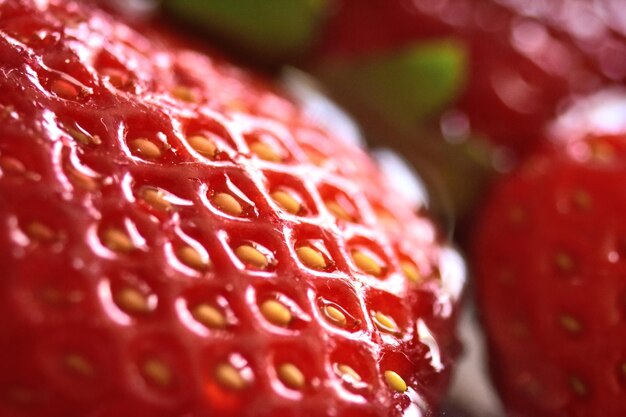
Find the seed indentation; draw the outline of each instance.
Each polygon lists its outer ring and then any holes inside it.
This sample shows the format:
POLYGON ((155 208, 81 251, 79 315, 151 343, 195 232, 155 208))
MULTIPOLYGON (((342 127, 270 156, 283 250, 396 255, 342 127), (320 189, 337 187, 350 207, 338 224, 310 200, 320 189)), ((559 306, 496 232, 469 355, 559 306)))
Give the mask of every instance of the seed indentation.
POLYGON ((399 328, 395 322, 391 317, 380 312, 376 312, 373 316, 374 323, 379 330, 388 333, 394 334, 399 332, 399 328))
POLYGON ((556 265, 561 271, 566 272, 571 272, 574 268, 574 261, 572 257, 567 253, 563 251, 560 251, 556 253, 554 260, 556 265))
POLYGON ((281 162, 283 158, 273 147, 264 142, 257 141, 250 145, 250 149, 255 155, 264 160, 271 162, 281 162))
POLYGON ((93 375, 94 371, 92 364, 84 357, 78 354, 68 354, 63 358, 63 362, 66 367, 73 372, 82 376, 88 377, 93 375))
POLYGON ((329 321, 337 326, 342 327, 346 327, 347 321, 345 314, 337 308, 331 305, 327 305, 323 307, 323 312, 329 321))
POLYGON ((274 300, 266 300, 261 304, 260 309, 263 316, 270 322, 275 325, 280 326, 287 326, 291 322, 293 318, 290 310, 283 304, 278 301, 274 300))
POLYGON ((291 363, 287 363, 279 366, 277 370, 279 379, 283 382, 284 385, 290 388, 295 389, 302 389, 305 385, 305 378, 303 374, 298 367, 291 363))
POLYGON ((574 317, 570 315, 565 314, 560 317, 559 320, 560 325, 568 332, 572 334, 577 334, 581 332, 583 328, 582 324, 574 317))
POLYGON ((209 263, 200 253, 200 252, 191 246, 187 245, 188 246, 183 246, 177 250, 176 254, 181 262, 187 266, 196 270, 201 271, 208 269, 209 263))
POLYGON ((382 275, 382 268, 374 258, 363 252, 359 250, 353 250, 352 253, 352 258, 356 265, 363 273, 379 277, 382 275))
POLYGON ((142 372, 145 377, 150 381, 156 385, 162 387, 166 387, 172 384, 172 374, 170 368, 166 364, 161 361, 157 359, 148 359, 143 363, 142 368, 142 372))
POLYGON ((257 249, 250 245, 243 245, 238 247, 235 251, 236 256, 245 264, 259 269, 263 269, 268 266, 269 262, 266 256, 257 249))
POLYGON ((327 267, 326 260, 321 252, 309 246, 302 246, 298 248, 297 247, 296 252, 301 262, 306 266, 312 269, 322 270, 327 267))
POLYGON ((155 144, 147 139, 139 138, 140 139, 135 139, 130 142, 130 148, 141 156, 150 159, 155 159, 161 157, 161 151, 159 147, 155 144))
POLYGON ((288 192, 279 190, 272 193, 271 194, 272 199, 284 210, 289 213, 294 215, 299 213, 301 209, 301 203, 296 199, 288 192))
POLYGON ((240 203, 231 195, 227 193, 217 193, 212 200, 216 207, 217 207, 224 212, 232 216, 237 216, 242 215, 243 209, 240 203))
POLYGON ((187 138, 188 144, 197 152, 201 155, 210 159, 214 159, 217 153, 217 147, 214 142, 203 136, 195 135, 187 138))
POLYGON ((586 396, 588 392, 588 388, 587 385, 580 377, 576 376, 570 376, 569 380, 568 381, 570 388, 575 394, 581 397, 582 397, 586 396))
POLYGON ((120 308, 125 311, 132 314, 144 314, 149 313, 152 309, 148 297, 134 288, 127 287, 116 292, 114 299, 120 308))
POLYGON ((98 187, 98 182, 93 178, 76 169, 70 167, 68 170, 68 175, 75 184, 88 191, 95 191, 98 187))
POLYGON ((123 231, 119 229, 115 228, 111 228, 106 230, 103 234, 103 242, 107 247, 113 251, 117 252, 126 253, 136 249, 132 241, 128 235, 123 231))
POLYGON ((222 312, 215 307, 205 303, 196 306, 191 312, 193 317, 199 322, 208 328, 217 329, 222 329, 226 327, 227 323, 226 318, 222 312))
POLYGON ((360 375, 351 367, 345 364, 338 364, 336 368, 341 377, 347 376, 355 381, 360 382, 362 379, 360 375))
POLYGON ((423 278, 416 266, 412 262, 406 261, 401 261, 400 265, 403 273, 407 279, 411 282, 415 283, 419 283, 423 281, 423 278))
POLYGON ((174 87, 171 92, 174 97, 180 100, 188 102, 197 102, 197 97, 193 90, 185 86, 179 85, 174 87))
POLYGON ((172 204, 165 198, 165 194, 161 189, 155 188, 150 187, 143 190, 142 195, 144 201, 157 210, 164 211, 170 211, 172 208, 172 204))
POLYGON ((393 371, 389 370, 384 372, 385 379, 390 388, 400 393, 406 392, 408 388, 406 383, 404 379, 400 375, 393 371))
POLYGON ((325 201, 325 205, 329 212, 334 216, 339 219, 347 221, 353 221, 353 218, 344 207, 337 202, 332 200, 325 201))
POLYGON ((32 239, 43 242, 49 242, 55 239, 56 235, 52 229, 45 225, 39 222, 32 222, 27 226, 26 230, 26 234, 32 239))
POLYGON ((77 97, 80 92, 78 88, 72 84, 64 80, 58 79, 53 81, 50 87, 51 91, 56 95, 63 98, 68 99, 73 99, 77 97))
POLYGON ((228 389, 235 391, 239 391, 245 389, 247 385, 247 382, 236 368, 231 365, 226 363, 223 363, 218 365, 215 371, 215 377, 218 383, 228 389))

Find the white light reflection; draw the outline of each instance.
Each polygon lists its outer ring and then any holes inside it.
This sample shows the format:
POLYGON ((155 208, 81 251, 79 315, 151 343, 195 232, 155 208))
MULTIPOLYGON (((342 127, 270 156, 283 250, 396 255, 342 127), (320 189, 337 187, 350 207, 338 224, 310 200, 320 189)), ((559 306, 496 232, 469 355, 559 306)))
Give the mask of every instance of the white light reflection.
POLYGON ((438 372, 443 371, 444 367, 441 359, 441 355, 439 347, 433 335, 423 320, 419 319, 416 326, 420 341, 428 347, 431 360, 430 363, 433 368, 438 372))

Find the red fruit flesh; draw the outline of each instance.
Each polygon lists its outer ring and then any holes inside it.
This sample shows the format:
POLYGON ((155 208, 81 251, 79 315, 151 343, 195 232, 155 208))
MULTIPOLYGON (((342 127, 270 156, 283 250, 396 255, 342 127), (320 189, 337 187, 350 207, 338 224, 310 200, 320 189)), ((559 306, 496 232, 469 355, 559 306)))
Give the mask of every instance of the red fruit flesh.
POLYGON ((626 320, 624 274, 626 270, 626 225, 623 214, 626 207, 626 193, 623 186, 626 175, 626 138, 623 134, 597 135, 589 133, 546 146, 523 163, 517 171, 497 185, 483 211, 474 235, 474 261, 477 293, 490 346, 491 370, 509 415, 523 417, 565 416, 614 417, 626 415, 624 395, 626 388, 626 320))
POLYGON ((454 270, 455 260, 427 217, 393 193, 375 165, 360 150, 333 137, 304 116, 294 102, 262 81, 215 56, 199 54, 161 28, 142 26, 140 32, 86 3, 56 0, 36 1, 0 1, 0 304, 0 416, 84 416, 88 417, 149 416, 377 416, 430 415, 441 399, 457 349, 453 327, 461 275, 454 270))
MULTIPOLYGON (((376 0, 364 2, 359 0, 341 0, 335 16, 330 21, 316 58, 323 63, 328 61, 358 59, 400 49, 408 45, 435 39, 454 38, 468 49, 470 63, 466 88, 453 106, 467 117, 472 132, 485 135, 496 144, 504 146, 519 153, 525 153, 540 141, 546 124, 555 116, 562 101, 574 94, 590 92, 603 83, 626 80, 626 62, 623 58, 626 47, 625 33, 611 26, 609 1, 588 4, 575 0, 566 0, 545 2, 477 0, 432 1, 376 0)), ((620 10, 614 16, 624 15, 620 10)))

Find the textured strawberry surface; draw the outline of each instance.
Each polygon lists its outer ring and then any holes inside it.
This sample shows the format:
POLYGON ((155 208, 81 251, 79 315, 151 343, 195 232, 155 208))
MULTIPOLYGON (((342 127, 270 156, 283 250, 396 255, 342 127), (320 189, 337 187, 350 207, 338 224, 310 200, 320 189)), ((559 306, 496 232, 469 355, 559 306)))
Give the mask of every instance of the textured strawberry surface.
POLYGON ((428 416, 440 401, 457 348, 453 328, 458 290, 463 281, 454 253, 440 242, 436 229, 421 208, 411 206, 393 192, 370 159, 356 147, 342 142, 303 117, 297 105, 262 81, 215 56, 197 53, 159 27, 132 28, 83 1, 0 1, 0 329, 0 415, 5 416, 290 416, 428 416))
MULTIPOLYGON (((588 92, 609 81, 622 81, 626 79, 626 44, 623 25, 618 26, 625 13, 610 0, 591 2, 572 0, 546 1, 505 0, 395 1, 377 0, 364 2, 359 0, 341 0, 335 16, 331 18, 318 54, 321 60, 362 58, 399 49, 427 39, 454 38, 467 49, 469 60, 467 86, 453 107, 466 116, 470 127, 477 133, 485 134, 496 143, 524 153, 539 141, 545 124, 557 113, 559 103, 571 94, 588 92)), ((459 120, 457 115, 450 120, 459 120)))
POLYGON ((623 216, 626 199, 623 184, 626 173, 626 138, 622 135, 581 137, 543 149, 497 186, 487 204, 475 232, 474 259, 477 292, 491 349, 491 370, 509 415, 524 417, 563 416, 626 416, 626 345, 623 335, 626 329, 625 302, 626 243, 623 216))

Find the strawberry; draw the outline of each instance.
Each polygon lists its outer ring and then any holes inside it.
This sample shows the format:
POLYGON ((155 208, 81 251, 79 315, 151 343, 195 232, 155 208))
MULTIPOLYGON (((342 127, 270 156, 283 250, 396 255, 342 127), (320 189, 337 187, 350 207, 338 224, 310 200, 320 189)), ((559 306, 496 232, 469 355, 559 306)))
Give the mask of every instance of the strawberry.
POLYGON ((259 78, 231 64, 213 52, 202 53, 164 27, 138 21, 131 25, 90 3, 65 0, 0 0, 0 330, 0 416, 127 416, 372 416, 431 415, 441 400, 458 347, 453 330, 463 273, 459 256, 444 242, 423 208, 407 202, 363 151, 318 126, 290 97, 259 78))
POLYGON ((510 416, 524 417, 562 416, 615 417, 626 415, 624 392, 626 388, 625 285, 623 277, 626 266, 624 211, 626 207, 626 193, 623 186, 626 174, 626 94, 602 93, 579 104, 560 118, 554 127, 552 140, 527 159, 517 170, 497 184, 482 212, 474 236, 473 255, 477 293, 491 352, 491 371, 510 416))
MULTIPOLYGON (((415 45, 440 39, 454 39, 467 55, 466 82, 450 109, 434 122, 443 126, 444 133, 463 122, 476 134, 483 134, 494 143, 519 153, 527 152, 541 137, 544 125, 556 114, 557 106, 571 94, 589 92, 608 80, 626 80, 626 61, 621 58, 626 50, 625 32, 614 31, 606 20, 608 1, 586 6, 575 0, 545 2, 531 8, 524 0, 453 0, 445 2, 397 0, 393 1, 377 0, 365 2, 357 0, 341 0, 335 16, 330 20, 317 54, 322 64, 338 61, 356 71, 362 71, 364 65, 380 62, 402 53, 415 45)), ((344 80, 335 86, 346 101, 350 100, 354 90, 368 87, 344 80)), ((410 73, 393 81, 386 80, 384 85, 409 84, 410 73)), ((368 105, 375 108, 377 102, 373 100, 368 105)), ((616 10, 615 16, 624 13, 616 10)), ((360 97, 367 104, 367 98, 360 97)))

